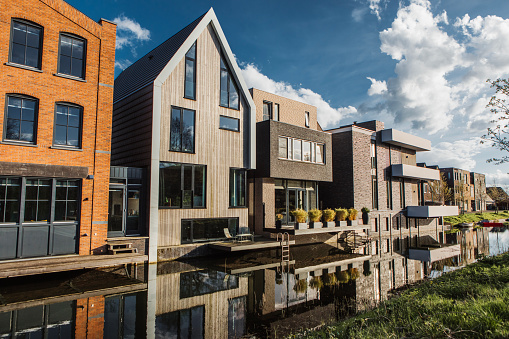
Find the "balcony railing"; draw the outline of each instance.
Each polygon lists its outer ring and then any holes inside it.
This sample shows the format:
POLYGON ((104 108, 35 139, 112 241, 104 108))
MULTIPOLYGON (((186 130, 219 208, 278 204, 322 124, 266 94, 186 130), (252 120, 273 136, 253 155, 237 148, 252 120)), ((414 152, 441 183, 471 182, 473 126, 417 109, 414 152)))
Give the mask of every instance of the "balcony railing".
POLYGON ((407 217, 422 218, 431 218, 449 216, 454 216, 459 214, 459 210, 457 206, 407 206, 407 217))
POLYGON ((392 177, 398 177, 415 179, 426 180, 440 180, 440 171, 438 170, 422 167, 410 165, 403 164, 391 165, 392 173, 392 177))

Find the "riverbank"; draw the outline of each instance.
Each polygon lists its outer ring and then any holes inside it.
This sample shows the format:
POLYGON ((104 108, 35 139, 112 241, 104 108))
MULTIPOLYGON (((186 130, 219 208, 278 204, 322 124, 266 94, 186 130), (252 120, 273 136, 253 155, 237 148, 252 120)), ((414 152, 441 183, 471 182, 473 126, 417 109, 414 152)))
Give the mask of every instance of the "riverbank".
POLYGON ((499 211, 499 213, 492 212, 478 213, 470 213, 462 214, 455 216, 444 217, 444 222, 449 223, 453 225, 456 225, 461 223, 465 223, 478 222, 485 219, 487 220, 504 219, 509 218, 509 211, 499 211))
POLYGON ((378 308, 316 331, 311 331, 294 336, 293 338, 374 338, 426 337, 477 338, 494 338, 509 337, 509 252, 495 257, 488 257, 457 271, 442 276, 405 291, 400 295, 382 303, 378 308))

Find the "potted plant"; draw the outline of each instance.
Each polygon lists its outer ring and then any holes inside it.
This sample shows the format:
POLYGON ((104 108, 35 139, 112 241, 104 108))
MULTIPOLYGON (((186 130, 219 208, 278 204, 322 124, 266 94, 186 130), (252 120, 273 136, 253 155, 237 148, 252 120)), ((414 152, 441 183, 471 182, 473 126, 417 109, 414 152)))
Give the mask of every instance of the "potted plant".
POLYGON ((327 273, 329 274, 325 275, 325 285, 328 286, 332 286, 336 284, 337 283, 337 279, 335 273, 327 273))
POLYGON ((350 275, 350 280, 355 280, 360 277, 360 274, 357 268, 349 268, 348 271, 349 277, 350 275))
POLYGON ((348 210, 344 208, 337 208, 336 210, 335 208, 336 216, 336 226, 347 226, 348 210))
POLYGON ((297 209, 292 211, 291 210, 290 214, 295 217, 295 229, 307 229, 308 227, 307 223, 306 222, 308 215, 308 214, 305 210, 301 209, 297 209))
POLYGON ((358 212, 355 208, 352 208, 348 209, 348 226, 356 226, 358 223, 357 216, 358 212))
POLYGON ((298 293, 305 293, 307 290, 308 285, 306 279, 299 279, 295 284, 293 288, 294 291, 298 293))
POLYGON ((281 229, 282 225, 282 223, 283 215, 279 213, 275 215, 276 223, 276 227, 277 229, 281 229))
POLYGON ((370 211, 367 207, 363 207, 361 210, 362 214, 362 218, 363 222, 364 225, 368 225, 370 221, 370 217, 369 215, 370 211))
POLYGON ((335 227, 335 223, 334 221, 336 214, 336 213, 334 210, 330 209, 327 209, 323 210, 323 218, 326 225, 326 227, 335 227))
POLYGON ((342 271, 338 273, 337 278, 338 283, 343 284, 345 284, 349 282, 350 280, 350 276, 348 271, 342 271))
POLYGON ((322 211, 317 209, 312 209, 308 211, 308 215, 310 220, 310 228, 322 228, 323 225, 320 221, 322 215, 322 211))
POLYGON ((324 285, 323 281, 322 281, 321 277, 313 277, 310 282, 310 287, 316 290, 320 290, 324 285))

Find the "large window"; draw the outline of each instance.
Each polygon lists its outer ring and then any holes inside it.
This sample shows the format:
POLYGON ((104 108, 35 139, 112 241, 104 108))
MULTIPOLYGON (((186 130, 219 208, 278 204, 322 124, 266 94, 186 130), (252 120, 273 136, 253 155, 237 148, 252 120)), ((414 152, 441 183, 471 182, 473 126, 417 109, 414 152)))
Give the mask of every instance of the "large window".
POLYGON ((225 228, 229 229, 230 234, 236 234, 239 226, 239 218, 204 218, 202 219, 186 219, 181 221, 181 243, 186 243, 201 242, 219 240, 225 238, 224 230, 225 228))
POLYGON ((235 109, 239 109, 239 100, 238 91, 234 81, 229 71, 222 58, 221 59, 220 70, 221 74, 220 83, 220 106, 227 107, 235 109))
POLYGON ((0 222, 10 222, 15 223, 19 221, 20 192, 20 178, 0 178, 0 222))
POLYGON ((170 144, 170 151, 194 153, 195 119, 195 111, 176 107, 172 107, 171 112, 170 144))
POLYGON ((303 140, 280 136, 278 142, 279 146, 278 157, 281 159, 285 159, 297 161, 301 161, 322 164, 324 163, 324 144, 303 140))
POLYGON ((185 82, 184 97, 190 99, 195 99, 196 91, 196 41, 186 54, 185 59, 185 82))
POLYGON ((234 275, 210 269, 210 270, 193 271, 180 273, 180 299, 183 299, 203 295, 210 294, 231 289, 235 289, 239 287, 239 277, 234 275))
POLYGON ((305 112, 305 127, 309 128, 310 126, 310 116, 309 112, 305 112))
POLYGON ((230 207, 246 207, 246 193, 247 171, 244 169, 238 169, 230 168, 230 207))
POLYGON ((263 121, 272 119, 272 103, 270 102, 264 101, 263 104, 263 115, 262 119, 263 121))
POLYGON ((191 339, 205 338, 205 306, 202 305, 191 308, 176 311, 159 315, 156 316, 155 325, 155 337, 160 338, 191 339))
POLYGON ((79 188, 79 183, 75 180, 58 180, 56 183, 55 206, 55 212, 54 221, 76 221, 78 218, 78 210, 79 188))
POLYGON ((227 130, 234 131, 238 132, 240 129, 240 120, 238 119, 225 116, 220 116, 220 124, 219 128, 222 129, 227 130))
POLYGON ((318 207, 318 188, 316 182, 291 180, 283 180, 275 179, 275 211, 276 217, 282 221, 282 224, 291 224, 295 222, 295 218, 289 214, 297 208, 303 209, 307 211, 318 207))
POLYGON ((174 163, 170 163, 160 162, 160 180, 159 207, 178 208, 205 208, 205 203, 206 171, 206 166, 200 165, 194 165, 174 163))
POLYGON ((11 95, 7 95, 7 101, 6 118, 4 124, 4 140, 13 141, 18 141, 28 143, 35 143, 36 139, 36 124, 38 105, 37 99, 11 95))
POLYGON ((56 146, 63 146, 77 148, 81 148, 82 116, 83 108, 79 106, 62 103, 58 103, 56 106, 54 139, 53 144, 56 146))
POLYGON ((61 34, 60 37, 59 56, 58 69, 58 73, 72 76, 84 79, 85 77, 86 53, 86 40, 77 36, 66 34, 61 34))
POLYGON ((10 62, 39 69, 41 68, 41 55, 43 31, 41 27, 32 23, 27 22, 20 20, 12 20, 11 41, 10 62))

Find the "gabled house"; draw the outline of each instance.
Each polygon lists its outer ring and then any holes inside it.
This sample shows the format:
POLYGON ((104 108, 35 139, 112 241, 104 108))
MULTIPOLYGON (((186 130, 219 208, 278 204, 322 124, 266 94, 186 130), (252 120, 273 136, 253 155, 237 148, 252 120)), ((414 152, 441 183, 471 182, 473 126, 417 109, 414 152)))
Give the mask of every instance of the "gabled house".
POLYGON ((142 208, 147 212, 141 223, 145 223, 149 240, 149 261, 174 258, 196 250, 202 243, 224 238, 224 229, 228 228, 232 233, 248 225, 248 212, 246 186, 247 170, 255 168, 255 106, 214 11, 210 10, 141 58, 121 73, 115 81, 112 141, 112 165, 145 168, 148 186, 142 208))

